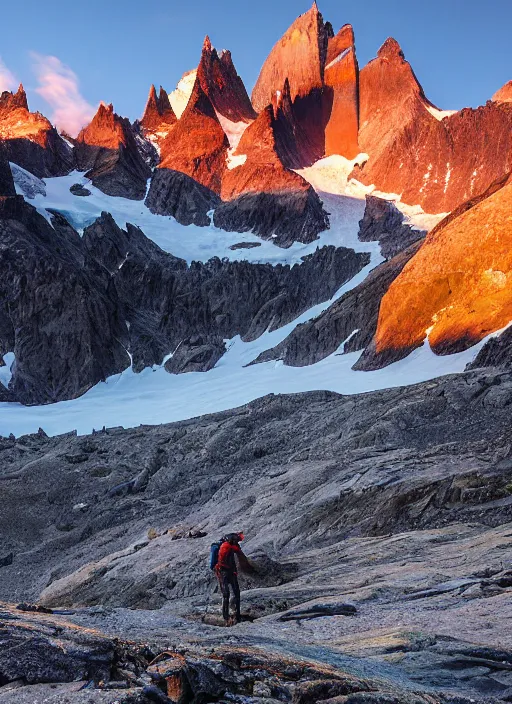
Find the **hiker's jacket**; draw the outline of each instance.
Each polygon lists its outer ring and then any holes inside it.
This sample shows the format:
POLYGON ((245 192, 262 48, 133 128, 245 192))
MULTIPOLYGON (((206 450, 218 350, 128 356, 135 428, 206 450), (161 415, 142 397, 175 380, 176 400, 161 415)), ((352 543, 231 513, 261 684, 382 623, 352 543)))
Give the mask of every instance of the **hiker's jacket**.
POLYGON ((219 551, 217 567, 218 570, 225 570, 236 574, 236 570, 235 553, 242 553, 240 546, 236 544, 232 544, 226 541, 221 546, 219 551))

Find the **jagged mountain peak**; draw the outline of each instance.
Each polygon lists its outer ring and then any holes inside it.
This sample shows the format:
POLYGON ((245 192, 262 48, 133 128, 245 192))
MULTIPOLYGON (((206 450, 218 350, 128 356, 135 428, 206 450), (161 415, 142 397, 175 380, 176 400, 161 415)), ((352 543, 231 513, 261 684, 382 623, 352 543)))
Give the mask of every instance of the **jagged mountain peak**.
POLYGON ((15 110, 16 109, 24 109, 28 111, 28 103, 26 93, 22 83, 21 82, 16 92, 4 91, 0 96, 0 112, 15 110))
POLYGON ((150 89, 148 98, 143 116, 140 122, 143 129, 149 132, 166 132, 177 120, 176 116, 169 100, 168 94, 161 85, 158 94, 154 83, 150 89))
POLYGON ((378 58, 382 58, 393 59, 399 58, 405 61, 405 55, 398 41, 392 37, 388 37, 380 48, 377 53, 378 58))
POLYGON ((207 34, 204 41, 200 61, 198 66, 197 73, 203 91, 209 98, 217 113, 233 122, 248 122, 256 117, 249 97, 244 84, 237 72, 232 59, 231 52, 223 50, 220 55, 212 44, 207 34))
POLYGON ((508 103, 512 102, 512 80, 508 82, 493 95, 492 100, 493 102, 508 103))
POLYGON ((298 96, 307 96, 314 88, 323 88, 323 75, 330 32, 325 24, 316 4, 314 4, 309 11, 298 17, 281 38, 274 46, 263 66, 252 94, 253 106, 258 112, 272 102, 272 98, 276 91, 282 88, 285 78, 289 78, 292 97, 293 101, 298 96))
POLYGON ((180 119, 181 120, 187 119, 192 114, 200 115, 208 117, 218 122, 217 114, 211 100, 203 88, 198 69, 198 74, 196 77, 194 84, 187 106, 180 119))
POLYGON ((352 25, 348 24, 344 24, 337 34, 329 39, 326 63, 327 67, 343 52, 352 47, 354 47, 355 41, 354 31, 352 25))
POLYGON ((77 138, 77 142, 109 149, 117 149, 122 145, 126 145, 127 141, 128 123, 127 119, 120 116, 114 112, 114 107, 112 103, 107 104, 102 101, 99 105, 96 113, 90 123, 82 129, 77 138))

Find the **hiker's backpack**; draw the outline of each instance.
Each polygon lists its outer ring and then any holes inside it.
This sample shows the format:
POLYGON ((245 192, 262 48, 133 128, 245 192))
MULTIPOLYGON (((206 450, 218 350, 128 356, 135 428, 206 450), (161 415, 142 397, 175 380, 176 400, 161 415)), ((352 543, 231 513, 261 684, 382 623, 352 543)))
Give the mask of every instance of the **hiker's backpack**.
POLYGON ((222 541, 218 541, 211 544, 210 553, 209 565, 211 570, 214 570, 217 565, 218 561, 219 553, 222 541))

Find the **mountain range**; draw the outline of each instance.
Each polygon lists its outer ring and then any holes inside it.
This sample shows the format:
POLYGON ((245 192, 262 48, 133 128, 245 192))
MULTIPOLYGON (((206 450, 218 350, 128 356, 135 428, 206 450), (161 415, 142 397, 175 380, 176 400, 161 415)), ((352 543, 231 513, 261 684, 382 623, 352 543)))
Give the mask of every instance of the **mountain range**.
MULTIPOLYGON (((354 365, 357 370, 376 370, 404 358, 427 341, 435 355, 446 355, 470 349, 508 326, 508 257, 512 100, 508 83, 482 107, 452 112, 439 110, 427 97, 396 40, 388 39, 367 66, 359 69, 353 28, 346 24, 336 34, 314 3, 278 41, 265 62, 250 98, 228 51, 217 52, 206 37, 197 69, 187 72, 174 93, 152 87, 141 119, 132 124, 104 103, 76 137, 60 134, 41 113, 30 113, 24 87, 0 97, 0 173, 3 277, 0 316, 0 359, 7 357, 2 400, 32 405, 72 399, 122 371, 164 365, 168 371, 207 371, 227 350, 224 340, 253 338, 293 320, 313 306, 328 300, 370 262, 370 247, 351 254, 342 247, 351 241, 380 243, 371 267, 385 259, 368 277, 306 325, 291 330, 290 336, 248 362, 283 359, 285 364, 313 364, 333 353, 344 343, 344 352, 363 352, 354 365), (159 232, 171 218, 185 243, 198 236, 187 231, 190 225, 213 233, 209 252, 221 261, 193 263, 192 249, 182 262, 144 223, 151 214, 159 217, 159 232), (337 211, 348 198, 365 204, 365 211, 350 240, 340 236, 337 211), (217 232, 233 233, 230 247, 239 263, 224 261, 226 250, 214 245, 217 232), (260 248, 266 239, 282 254, 265 259, 260 248), (46 195, 50 185, 63 191, 55 203, 46 195), (146 219, 130 220, 131 200, 146 219), (186 364, 168 363, 178 349, 186 364), (308 256, 303 262, 296 254, 301 246, 308 256), (327 241, 337 249, 333 254, 322 245, 327 241)), ((483 364, 506 359, 507 332, 488 341, 478 358, 483 364)))
POLYGON ((175 90, 153 86, 134 123, 105 102, 77 135, 62 134, 42 115, 30 111, 24 87, 0 95, 0 700, 10 704, 493 704, 512 701, 512 327, 512 81, 482 106, 452 112, 430 102, 396 39, 388 38, 367 66, 359 67, 354 29, 346 24, 336 32, 314 4, 276 41, 250 96, 229 51, 217 51, 206 36, 196 68, 186 71, 175 90), (242 622, 230 625, 220 618, 220 597, 207 560, 212 542, 241 529, 254 572, 241 572, 242 622))

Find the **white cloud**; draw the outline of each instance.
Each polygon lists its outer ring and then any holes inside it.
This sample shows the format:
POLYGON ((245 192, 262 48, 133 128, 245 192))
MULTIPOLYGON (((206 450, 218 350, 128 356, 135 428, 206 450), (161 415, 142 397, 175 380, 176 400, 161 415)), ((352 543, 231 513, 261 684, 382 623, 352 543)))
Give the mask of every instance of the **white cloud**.
POLYGON ((14 90, 17 86, 17 82, 15 77, 11 71, 7 67, 0 56, 0 93, 4 91, 10 91, 14 90))
POLYGON ((89 123, 95 113, 95 109, 80 93, 78 76, 55 56, 45 56, 32 52, 33 69, 40 85, 35 91, 54 109, 50 119, 59 129, 65 131, 74 136, 78 133, 83 126, 89 123))

